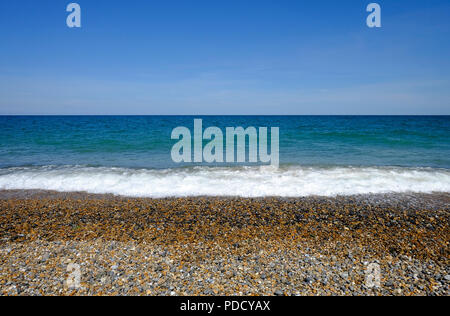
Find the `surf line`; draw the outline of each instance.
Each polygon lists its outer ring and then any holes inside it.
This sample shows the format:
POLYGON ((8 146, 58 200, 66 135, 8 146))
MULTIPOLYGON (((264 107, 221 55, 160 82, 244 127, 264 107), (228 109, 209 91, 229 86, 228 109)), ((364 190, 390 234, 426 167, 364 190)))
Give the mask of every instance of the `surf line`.
POLYGON ((279 167, 279 127, 271 127, 270 154, 268 151, 268 127, 259 127, 258 131, 255 127, 226 127, 225 134, 220 128, 212 126, 207 128, 203 131, 203 119, 195 119, 194 124, 193 151, 192 148, 192 134, 189 128, 180 126, 172 130, 171 139, 179 141, 172 147, 171 156, 172 160, 176 163, 220 163, 256 163, 269 164, 276 167, 279 167), (224 134, 226 138, 225 147, 224 151, 224 134), (247 156, 247 147, 248 149, 248 161, 246 160, 247 156), (204 141, 209 141, 204 145, 204 141))

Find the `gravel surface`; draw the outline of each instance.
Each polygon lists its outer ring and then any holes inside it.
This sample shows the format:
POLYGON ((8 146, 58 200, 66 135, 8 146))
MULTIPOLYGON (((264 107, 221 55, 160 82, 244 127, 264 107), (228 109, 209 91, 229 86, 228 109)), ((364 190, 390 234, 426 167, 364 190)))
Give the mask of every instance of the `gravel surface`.
POLYGON ((66 194, 40 191, 0 191, 0 294, 5 295, 441 295, 448 296, 450 284, 449 247, 450 235, 449 226, 450 194, 417 195, 375 195, 331 198, 315 197, 294 199, 268 198, 261 199, 221 198, 130 199, 122 197, 89 195, 81 193, 66 194))

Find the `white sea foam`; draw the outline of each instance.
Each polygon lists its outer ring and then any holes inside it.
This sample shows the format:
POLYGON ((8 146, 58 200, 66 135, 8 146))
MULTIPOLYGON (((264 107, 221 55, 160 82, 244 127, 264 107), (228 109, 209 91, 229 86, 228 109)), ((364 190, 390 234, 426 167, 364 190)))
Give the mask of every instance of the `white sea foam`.
POLYGON ((269 167, 211 168, 203 167, 160 170, 131 169, 98 167, 69 166, 65 167, 37 167, 0 169, 0 189, 6 190, 19 189, 35 189, 68 192, 82 191, 92 193, 108 193, 136 197, 152 197, 221 196, 258 197, 268 196, 297 197, 314 195, 329 196, 374 193, 396 193, 415 192, 419 193, 450 192, 450 170, 421 168, 369 167, 365 168, 339 167, 328 168, 310 167, 291 167, 278 169, 269 167))

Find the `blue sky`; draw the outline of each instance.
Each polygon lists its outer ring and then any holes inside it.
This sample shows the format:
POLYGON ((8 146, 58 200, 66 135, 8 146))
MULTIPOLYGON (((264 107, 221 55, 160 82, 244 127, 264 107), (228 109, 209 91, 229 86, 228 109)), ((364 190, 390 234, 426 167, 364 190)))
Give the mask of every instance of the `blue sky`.
POLYGON ((162 1, 142 0, 118 1, 94 0, 78 0, 82 10, 82 29, 71 29, 66 26, 68 0, 17 0, 0 2, 0 114, 255 114, 450 114, 450 2, 446 0, 400 0, 378 1, 382 8, 382 29, 371 29, 366 26, 366 6, 372 1, 230 0, 166 0, 162 1))

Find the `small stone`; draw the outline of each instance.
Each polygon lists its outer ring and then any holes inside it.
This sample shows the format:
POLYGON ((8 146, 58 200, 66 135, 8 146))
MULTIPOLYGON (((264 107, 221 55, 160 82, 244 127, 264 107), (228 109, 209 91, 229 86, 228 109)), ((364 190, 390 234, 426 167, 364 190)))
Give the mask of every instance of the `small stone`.
POLYGON ((48 255, 50 254, 45 254, 41 257, 40 262, 40 263, 44 263, 48 261, 50 256, 48 255))
POLYGON ((394 289, 394 294, 397 295, 402 295, 402 290, 400 289, 396 289, 395 291, 394 289))

